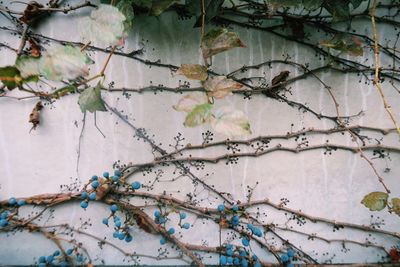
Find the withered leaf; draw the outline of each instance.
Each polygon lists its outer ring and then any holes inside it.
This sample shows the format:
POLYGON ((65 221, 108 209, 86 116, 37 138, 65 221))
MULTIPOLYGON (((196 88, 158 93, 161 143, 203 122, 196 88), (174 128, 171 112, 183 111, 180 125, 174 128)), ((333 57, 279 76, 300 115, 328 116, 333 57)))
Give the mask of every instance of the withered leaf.
POLYGON ((206 80, 208 76, 207 69, 206 67, 198 64, 182 64, 180 68, 177 70, 176 74, 181 75, 183 75, 190 79, 204 81, 206 80))
POLYGON ((43 107, 43 106, 40 100, 39 102, 37 102, 35 106, 29 116, 29 122, 33 124, 33 125, 30 131, 35 130, 37 126, 40 122, 40 111, 43 107))

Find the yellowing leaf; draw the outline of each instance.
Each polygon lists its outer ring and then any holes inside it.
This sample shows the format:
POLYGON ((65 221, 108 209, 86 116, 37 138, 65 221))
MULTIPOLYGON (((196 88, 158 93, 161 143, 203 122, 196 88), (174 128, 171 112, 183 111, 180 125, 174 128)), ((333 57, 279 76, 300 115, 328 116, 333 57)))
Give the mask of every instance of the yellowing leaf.
POLYGON ((396 214, 400 216, 400 198, 393 198, 391 199, 391 203, 392 205, 391 210, 396 213, 396 214))
POLYGON ((194 92, 184 96, 184 97, 180 99, 177 105, 173 106, 174 110, 180 111, 191 112, 196 106, 207 103, 208 99, 206 95, 203 93, 198 92, 194 92))
POLYGON ((230 107, 222 107, 213 115, 216 116, 212 119, 211 124, 212 128, 217 132, 231 138, 232 137, 241 136, 251 134, 250 125, 248 119, 242 111, 236 110, 230 107))
POLYGON ((228 78, 225 76, 217 76, 212 78, 205 81, 204 83, 204 87, 207 92, 207 95, 210 96, 214 97, 218 99, 222 98, 230 94, 231 94, 232 91, 242 89, 243 85, 233 80, 228 78))
POLYGON ((22 78, 27 78, 31 76, 36 76, 40 75, 39 68, 39 63, 40 59, 32 57, 26 56, 21 56, 17 58, 15 66, 20 72, 22 78))
POLYGON ((58 81, 64 79, 72 80, 82 76, 86 76, 90 73, 87 65, 92 63, 91 59, 84 53, 78 48, 70 46, 54 45, 46 51, 46 53, 40 58, 39 67, 39 71, 46 79, 58 81))
POLYGON ((1 67, 0 70, 0 81, 10 90, 14 89, 15 88, 19 85, 22 80, 22 78, 19 71, 16 67, 12 66, 7 66, 5 67, 1 67))
POLYGON ((78 101, 78 105, 79 103, 82 112, 84 112, 88 111, 94 113, 92 112, 99 111, 107 111, 102 98, 101 97, 101 86, 99 82, 96 87, 91 87, 84 90, 80 95, 78 101))
POLYGON ((385 208, 387 204, 388 194, 383 192, 371 192, 365 196, 361 202, 363 204, 372 211, 379 211, 385 208))
POLYGON ((201 47, 204 59, 207 63, 207 58, 217 54, 231 49, 237 47, 246 47, 235 32, 230 32, 226 29, 213 29, 203 36, 201 43, 201 47))
POLYGON ((97 43, 101 46, 107 46, 120 44, 122 40, 125 36, 125 28, 124 24, 126 17, 115 6, 102 4, 97 7, 99 8, 92 11, 90 17, 85 17, 80 20, 79 24, 79 28, 80 34, 85 41, 91 41, 97 43))
POLYGON ((206 67, 198 64, 182 64, 180 68, 177 70, 176 74, 186 76, 187 78, 197 80, 204 81, 206 80, 208 76, 207 69, 206 67))
POLYGON ((158 16, 173 4, 179 1, 175 0, 153 0, 152 6, 150 11, 150 15, 154 16, 158 16))
POLYGON ((189 127, 193 127, 204 123, 209 121, 211 119, 212 115, 211 110, 212 108, 212 104, 207 103, 195 106, 191 112, 187 114, 187 115, 185 119, 184 126, 189 127))
POLYGON ((350 34, 339 34, 335 36, 330 40, 324 40, 320 41, 320 44, 326 47, 327 47, 340 51, 347 53, 353 56, 361 56, 363 55, 363 51, 362 42, 358 37, 349 35, 350 34))

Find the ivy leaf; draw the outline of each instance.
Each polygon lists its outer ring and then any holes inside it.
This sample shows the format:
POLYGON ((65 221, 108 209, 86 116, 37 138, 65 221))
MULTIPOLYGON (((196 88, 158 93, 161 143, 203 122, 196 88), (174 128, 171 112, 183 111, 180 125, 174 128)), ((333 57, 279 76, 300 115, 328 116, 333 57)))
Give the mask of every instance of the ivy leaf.
POLYGON ((304 7, 308 10, 314 10, 320 8, 321 8, 322 4, 323 4, 324 0, 303 0, 303 3, 302 3, 304 7))
POLYGON ((124 26, 125 30, 126 30, 132 27, 133 23, 134 16, 134 12, 131 0, 120 0, 116 5, 116 6, 119 10, 125 17, 126 19, 124 22, 124 26))
POLYGON ((168 8, 175 3, 179 1, 177 0, 153 0, 152 6, 150 11, 150 15, 154 16, 158 16, 162 13, 168 8))
POLYGON ((235 32, 230 32, 226 29, 222 28, 223 29, 213 29, 203 36, 201 43, 201 47, 204 59, 207 63, 207 58, 217 54, 231 49, 237 47, 246 47, 235 32))
POLYGON ((63 79, 73 80, 79 77, 86 76, 90 73, 87 65, 94 62, 84 53, 78 48, 70 46, 54 45, 46 51, 46 52, 40 59, 39 66, 39 70, 42 75, 46 78, 50 80, 59 81, 63 79))
MULTIPOLYGON (((224 0, 206 0, 204 1, 205 9, 205 16, 204 21, 205 19, 205 24, 208 24, 212 19, 218 15, 224 2, 224 0)), ((202 6, 202 2, 200 1, 192 1, 194 0, 190 1, 189 7, 193 10, 192 11, 196 10, 195 13, 198 17, 194 27, 201 27, 202 23, 202 18, 201 14, 202 6), (194 5, 192 4, 195 3, 194 5)))
POLYGON ((362 42, 358 37, 347 34, 339 34, 334 36, 331 40, 326 40, 320 41, 320 44, 326 47, 327 47, 347 53, 353 56, 363 56, 363 51, 362 42))
POLYGON ((202 93, 198 92, 195 92, 188 94, 179 100, 178 104, 172 107, 176 110, 179 111, 191 112, 196 106, 207 103, 208 99, 206 95, 202 93))
POLYGON ((225 76, 217 76, 210 79, 209 79, 204 82, 204 87, 207 92, 207 95, 211 97, 216 97, 214 98, 220 99, 230 94, 231 94, 232 91, 242 89, 243 85, 233 80, 228 78, 225 76))
POLYGON ((8 66, 0 68, 0 79, 5 86, 10 90, 14 89, 15 88, 21 83, 22 79, 20 72, 15 66, 8 66))
POLYGON ((190 79, 204 81, 206 80, 208 76, 207 69, 206 67, 198 64, 182 64, 180 68, 177 70, 176 74, 181 75, 183 75, 190 79))
POLYGON ((17 58, 15 66, 20 72, 22 78, 26 78, 34 76, 39 76, 40 74, 39 67, 39 63, 40 59, 23 55, 17 58))
POLYGON ((212 115, 211 110, 213 105, 208 103, 204 103, 206 104, 201 104, 194 107, 192 111, 188 113, 185 119, 184 126, 187 127, 193 127, 204 123, 209 121, 211 119, 212 115))
POLYGON ((400 216, 400 198, 392 198, 391 201, 391 206, 392 204, 391 210, 396 213, 396 214, 400 216))
POLYGON ((349 18, 350 15, 349 0, 338 0, 336 1, 324 1, 323 7, 333 16, 333 21, 337 21, 349 18))
POLYGON ((388 194, 384 192, 371 192, 365 196, 361 202, 363 204, 372 211, 379 211, 385 208, 387 204, 388 194))
POLYGON ((229 137, 241 136, 251 134, 250 124, 243 111, 236 110, 230 107, 222 107, 214 114, 215 118, 212 119, 211 124, 212 128, 217 132, 229 137))
POLYGON ((118 10, 118 8, 110 5, 101 4, 98 8, 92 11, 90 17, 86 17, 82 18, 79 22, 79 30, 81 35, 85 41, 91 41, 97 43, 101 46, 107 46, 120 44, 125 36, 125 28, 124 23, 126 19, 125 15, 118 10))
POLYGON ((84 90, 80 95, 78 101, 78 105, 79 103, 82 112, 84 113, 88 111, 92 113, 96 111, 107 111, 106 107, 105 107, 103 99, 101 97, 101 86, 99 82, 96 87, 91 87, 84 90))

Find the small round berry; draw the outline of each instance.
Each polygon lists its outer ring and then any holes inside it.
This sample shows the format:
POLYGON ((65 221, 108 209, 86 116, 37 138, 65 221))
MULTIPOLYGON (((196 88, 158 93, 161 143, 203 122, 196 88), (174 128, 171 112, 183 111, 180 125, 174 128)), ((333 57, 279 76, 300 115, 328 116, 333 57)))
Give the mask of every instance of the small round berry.
POLYGON ((157 210, 154 212, 154 217, 158 218, 159 217, 161 216, 161 212, 157 210))
POLYGON ((115 221, 115 226, 118 228, 122 227, 121 226, 121 222, 122 221, 119 220, 115 221))
POLYGON ((168 231, 169 234, 172 235, 175 233, 175 229, 174 228, 170 228, 168 231))
POLYGON ((295 253, 295 251, 291 248, 290 247, 287 251, 288 258, 289 257, 291 258, 294 257, 295 253))
POLYGON ((246 257, 247 256, 247 252, 245 250, 241 250, 240 249, 239 254, 241 257, 246 257))
POLYGON ((113 219, 114 223, 117 221, 121 221, 120 217, 116 216, 114 216, 113 219))
POLYGON ((84 190, 81 194, 81 198, 84 199, 86 199, 88 196, 87 192, 85 191, 84 190))
POLYGON ((242 267, 248 267, 248 261, 246 259, 242 259, 241 264, 242 267))
POLYGON ((108 218, 103 218, 102 223, 108 226, 109 222, 108 218))
POLYGON ((26 200, 24 199, 20 199, 17 204, 19 205, 17 206, 22 206, 26 205, 26 200))
POLYGON ((235 257, 233 261, 234 266, 235 265, 239 265, 240 263, 240 259, 237 257, 235 257))
POLYGON ((140 189, 141 185, 140 182, 136 181, 131 184, 131 185, 134 190, 136 190, 140 189))
POLYGON ((52 263, 54 260, 54 256, 53 255, 49 255, 46 260, 48 264, 49 263, 52 263))
POLYGON ((53 256, 59 256, 60 255, 60 251, 58 250, 56 250, 53 254, 53 256))
POLYGON ((118 208, 116 204, 114 204, 110 206, 110 210, 113 212, 115 212, 119 209, 118 208))
POLYGON ((4 227, 8 225, 8 223, 7 219, 0 219, 0 227, 4 227))
POLYGON ((16 205, 17 203, 17 202, 16 198, 12 197, 8 200, 8 203, 11 205, 16 205))
POLYGON ((233 258, 231 257, 227 257, 227 262, 228 264, 232 264, 233 262, 233 258))
POLYGON ((119 240, 124 240, 126 236, 124 232, 119 232, 118 237, 119 240))
POLYGON ((280 257, 282 262, 286 263, 287 262, 289 261, 289 258, 287 254, 282 254, 284 255, 280 255, 282 256, 280 257))
POLYGON ((81 208, 86 209, 88 206, 88 202, 86 201, 82 201, 80 204, 81 208))
POLYGON ((99 185, 99 181, 96 180, 92 182, 91 185, 95 190, 99 185))
POLYGON ((179 214, 181 220, 185 219, 187 217, 186 213, 182 212, 179 214))
POLYGON ((73 249, 70 248, 66 250, 66 254, 69 255, 71 255, 73 253, 73 249))
POLYGON ((41 263, 45 263, 46 261, 46 257, 44 256, 40 256, 38 260, 40 264, 41 263))
POLYGON ((8 215, 8 213, 9 212, 6 211, 2 212, 2 213, 0 218, 3 219, 7 219, 8 215))
POLYGON ((219 212, 223 212, 225 208, 224 204, 220 204, 220 206, 219 204, 217 208, 219 212))
POLYGON ((133 238, 131 235, 127 235, 125 238, 125 241, 129 243, 130 242, 134 239, 133 238))
POLYGON ((103 177, 108 178, 109 178, 109 172, 104 172, 103 175, 103 177))
POLYGON ((262 267, 261 263, 258 261, 254 264, 254 267, 262 267))
POLYGON ((254 228, 254 225, 250 223, 248 223, 247 226, 248 229, 251 230, 254 228))
POLYGON ((114 173, 114 175, 120 177, 122 174, 120 170, 115 170, 114 173))
POLYGON ((93 175, 91 179, 93 181, 98 180, 98 176, 97 175, 93 175))
POLYGON ((120 233, 116 231, 116 232, 113 233, 113 237, 116 238, 118 238, 119 234, 120 233))
POLYGON ((161 217, 159 218, 160 224, 165 224, 167 221, 168 220, 164 217, 161 217))
POLYGON ((255 254, 253 255, 252 256, 253 261, 257 261, 258 259, 258 258, 255 254))
POLYGON ((226 246, 225 246, 227 250, 233 250, 233 245, 231 244, 226 244, 226 246))
POLYGON ((226 253, 228 256, 232 256, 234 253, 235 252, 231 249, 227 249, 226 252, 226 253))
POLYGON ((160 240, 160 244, 162 245, 166 244, 167 241, 163 236, 160 240))
POLYGON ((84 260, 83 255, 78 255, 77 257, 77 261, 80 262, 82 262, 84 260))
POLYGON ((262 235, 263 235, 261 230, 258 228, 254 227, 252 230, 254 235, 259 236, 257 237, 262 237, 262 235))
POLYGON ((60 263, 60 267, 68 267, 69 266, 68 262, 64 261, 63 261, 61 262, 60 263))
POLYGON ((243 246, 247 246, 245 247, 249 246, 249 239, 247 237, 243 237, 242 240, 242 242, 243 246))
POLYGON ((92 192, 91 194, 90 192, 89 199, 92 200, 96 200, 96 195, 97 197, 96 192, 92 192))
POLYGON ((182 226, 182 228, 187 229, 191 228, 190 227, 190 224, 188 223, 184 223, 182 226))
POLYGON ((113 182, 117 182, 118 181, 120 177, 118 176, 114 176, 116 175, 112 176, 112 180, 113 182))
POLYGON ((220 257, 220 264, 222 265, 226 265, 227 264, 227 260, 226 256, 222 255, 220 257))
POLYGON ((238 212, 239 208, 237 205, 234 205, 232 208, 232 209, 234 212, 238 212))

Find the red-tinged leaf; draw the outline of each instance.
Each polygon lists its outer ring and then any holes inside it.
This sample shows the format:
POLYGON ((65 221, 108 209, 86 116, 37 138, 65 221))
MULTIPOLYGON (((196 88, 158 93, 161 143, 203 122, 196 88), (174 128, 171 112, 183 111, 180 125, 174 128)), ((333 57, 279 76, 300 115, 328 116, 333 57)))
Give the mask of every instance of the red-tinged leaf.
POLYGON ((400 252, 397 248, 393 247, 392 247, 389 252, 389 255, 392 263, 396 263, 400 262, 400 252))
POLYGON ((136 222, 139 227, 140 228, 146 232, 148 233, 152 233, 154 232, 150 226, 148 224, 146 220, 143 216, 139 215, 137 215, 136 218, 136 222))

